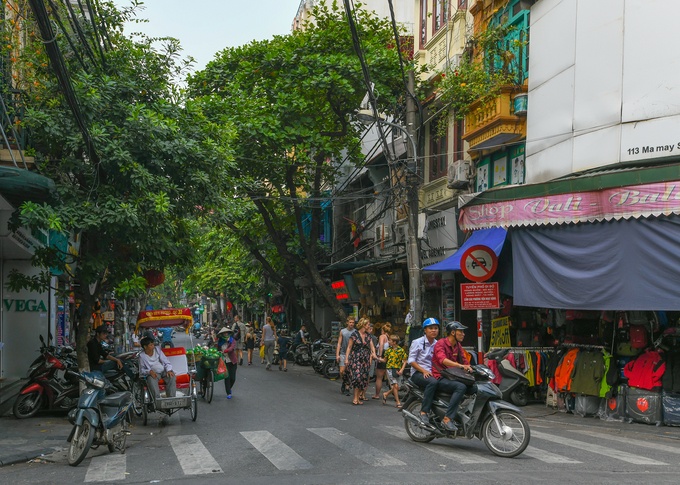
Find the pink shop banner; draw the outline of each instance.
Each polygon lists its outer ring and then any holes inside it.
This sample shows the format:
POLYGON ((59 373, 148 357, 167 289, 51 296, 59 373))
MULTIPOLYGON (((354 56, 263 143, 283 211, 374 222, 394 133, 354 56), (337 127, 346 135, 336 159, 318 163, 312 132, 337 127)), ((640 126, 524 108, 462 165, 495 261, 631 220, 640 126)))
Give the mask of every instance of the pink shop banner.
POLYGON ((674 181, 613 188, 599 191, 579 192, 532 198, 511 200, 471 206, 462 208, 459 220, 459 227, 465 231, 493 227, 505 227, 590 222, 655 216, 671 214, 680 214, 680 181, 674 181))

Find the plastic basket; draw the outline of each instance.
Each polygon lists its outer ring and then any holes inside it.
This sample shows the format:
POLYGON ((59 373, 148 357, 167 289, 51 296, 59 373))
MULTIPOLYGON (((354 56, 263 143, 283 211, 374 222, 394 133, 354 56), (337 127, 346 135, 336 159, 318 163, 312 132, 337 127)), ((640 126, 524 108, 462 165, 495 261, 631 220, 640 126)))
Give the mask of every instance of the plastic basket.
POLYGON ((209 369, 216 370, 219 364, 219 361, 220 357, 212 357, 202 356, 201 359, 200 363, 202 364, 199 366, 205 369, 209 369))

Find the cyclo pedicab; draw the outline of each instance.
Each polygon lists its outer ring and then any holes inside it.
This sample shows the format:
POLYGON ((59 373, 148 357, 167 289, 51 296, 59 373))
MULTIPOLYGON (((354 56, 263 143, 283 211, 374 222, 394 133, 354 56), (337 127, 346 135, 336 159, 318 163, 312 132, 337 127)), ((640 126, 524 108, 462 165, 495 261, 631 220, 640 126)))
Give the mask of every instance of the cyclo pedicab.
MULTIPOLYGON (((141 380, 141 387, 142 417, 144 426, 148 421, 148 413, 153 412, 159 412, 169 416, 181 409, 189 409, 192 421, 197 421, 197 393, 195 377, 196 371, 192 362, 191 369, 188 364, 186 349, 182 347, 159 348, 169 360, 175 374, 177 397, 164 397, 165 385, 163 379, 158 380, 161 393, 161 397, 155 398, 148 388, 145 379, 141 380)), ((191 309, 187 308, 156 310, 150 310, 139 312, 135 330, 166 327, 174 327, 186 325, 188 334, 193 322, 191 309)))

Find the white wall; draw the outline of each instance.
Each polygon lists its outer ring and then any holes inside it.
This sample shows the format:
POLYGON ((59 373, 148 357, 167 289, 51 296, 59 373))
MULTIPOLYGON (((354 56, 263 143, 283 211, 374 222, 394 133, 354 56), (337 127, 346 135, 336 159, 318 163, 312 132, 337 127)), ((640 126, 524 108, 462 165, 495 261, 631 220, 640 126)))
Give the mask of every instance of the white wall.
POLYGON ((641 160, 661 159, 680 155, 680 57, 674 51, 680 44, 680 30, 677 26, 677 19, 680 14, 680 2, 673 0, 539 0, 531 9, 531 52, 529 70, 529 104, 527 126, 526 183, 536 183, 594 168, 641 160))
MULTIPOLYGON (((49 310, 53 303, 54 297, 49 302, 48 293, 38 293, 25 290, 20 292, 10 292, 6 287, 7 276, 13 268, 27 275, 38 275, 38 270, 31 266, 30 261, 26 260, 4 260, 2 270, 2 283, 3 289, 0 304, 0 333, 4 347, 0 352, 2 377, 8 378, 25 377, 31 363, 39 354, 38 350, 40 346, 39 335, 47 340, 49 310)), ((56 338, 53 322, 49 322, 51 334, 56 338)))

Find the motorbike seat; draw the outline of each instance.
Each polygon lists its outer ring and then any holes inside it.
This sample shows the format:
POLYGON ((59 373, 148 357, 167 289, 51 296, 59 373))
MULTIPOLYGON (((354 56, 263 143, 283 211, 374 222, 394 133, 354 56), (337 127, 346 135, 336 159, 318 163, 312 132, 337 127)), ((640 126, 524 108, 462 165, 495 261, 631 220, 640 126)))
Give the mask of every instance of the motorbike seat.
POLYGON ((118 392, 107 396, 99 402, 100 405, 105 406, 118 407, 122 406, 128 402, 131 398, 131 394, 126 391, 118 392))

